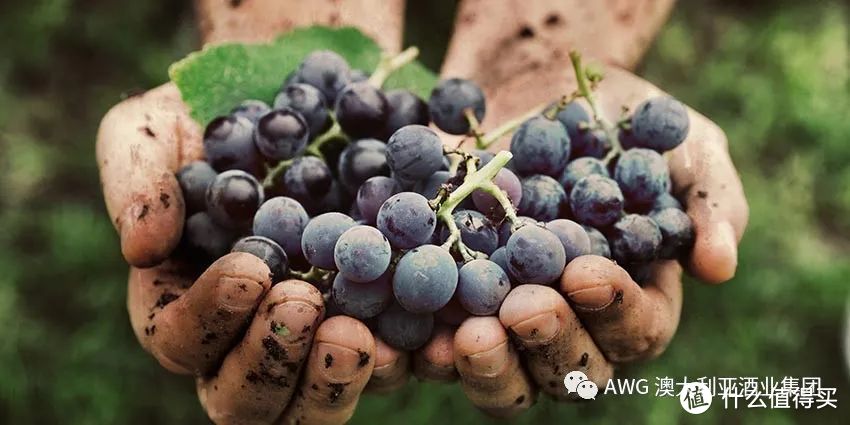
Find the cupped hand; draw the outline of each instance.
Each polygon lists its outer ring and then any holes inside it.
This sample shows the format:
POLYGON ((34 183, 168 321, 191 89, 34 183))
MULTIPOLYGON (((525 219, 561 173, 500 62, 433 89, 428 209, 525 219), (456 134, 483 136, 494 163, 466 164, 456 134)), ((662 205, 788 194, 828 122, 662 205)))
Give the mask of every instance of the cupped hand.
MULTIPOLYGON (((667 347, 678 325, 682 302, 682 267, 676 261, 659 261, 652 265, 649 277, 638 283, 621 267, 609 259, 588 255, 570 261, 556 288, 536 285, 521 285, 512 290, 502 306, 498 316, 469 318, 461 324, 453 339, 452 354, 464 391, 473 403, 485 411, 498 416, 510 415, 526 409, 539 391, 560 399, 577 399, 576 394, 568 394, 562 381, 568 372, 579 369, 602 389, 618 365, 657 357, 667 347)), ((715 124, 693 110, 689 110, 690 130, 686 141, 667 155, 674 185, 673 193, 684 202, 695 227, 696 243, 685 265, 689 273, 706 282, 717 284, 733 278, 737 265, 737 246, 748 221, 748 207, 738 175, 728 154, 726 136, 715 124)), ((553 61, 537 67, 531 72, 516 74, 484 89, 488 102, 484 128, 492 127, 537 105, 576 89, 569 62, 553 61)), ((642 101, 662 93, 658 88, 626 71, 608 65, 596 95, 604 115, 616 122, 624 106, 632 110, 642 101)), ((461 68, 444 70, 444 75, 475 78, 475 72, 461 68)), ((507 149, 509 137, 494 145, 493 150, 507 149)))

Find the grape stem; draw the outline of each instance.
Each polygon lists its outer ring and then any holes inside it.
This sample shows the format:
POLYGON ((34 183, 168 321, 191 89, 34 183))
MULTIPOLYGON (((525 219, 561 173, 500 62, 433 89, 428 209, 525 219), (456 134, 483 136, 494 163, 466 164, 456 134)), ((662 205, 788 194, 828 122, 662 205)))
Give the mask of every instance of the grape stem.
POLYGON ((327 285, 329 281, 329 277, 335 272, 314 267, 311 267, 308 271, 302 272, 290 269, 288 273, 289 277, 307 282, 312 284, 315 286, 320 288, 327 285))
POLYGON ((480 123, 471 108, 464 109, 464 114, 469 124, 470 128, 469 134, 475 138, 477 148, 481 149, 482 143, 483 145, 482 136, 483 136, 480 123))
POLYGON ((612 148, 603 160, 607 164, 622 151, 622 149, 614 126, 609 123, 602 115, 598 107, 591 88, 597 83, 602 80, 603 76, 600 72, 586 68, 582 64, 581 54, 577 50, 572 50, 569 54, 577 82, 577 96, 585 99, 591 109, 596 125, 604 131, 612 145, 612 148), (592 80, 588 81, 591 75, 592 80))
POLYGON ((481 149, 486 149, 502 137, 514 131, 523 123, 529 119, 538 115, 545 111, 549 104, 548 102, 537 106, 528 111, 527 112, 504 123, 498 127, 486 133, 481 137, 476 139, 476 148, 481 149))
POLYGON ((378 65, 368 80, 371 85, 380 89, 392 73, 416 59, 419 53, 419 49, 413 46, 406 49, 400 53, 394 56, 388 55, 383 55, 378 65))
MULTIPOLYGON (((489 192, 496 185, 491 182, 496 175, 512 158, 512 154, 507 151, 501 151, 486 165, 479 170, 475 170, 476 158, 469 158, 466 163, 468 171, 463 183, 453 190, 440 205, 436 213, 437 218, 443 222, 449 231, 449 237, 442 247, 449 250, 454 246, 466 262, 479 258, 487 258, 486 254, 474 251, 465 246, 460 238, 460 231, 454 221, 453 215, 454 209, 476 189, 483 189, 489 192)), ((516 218, 516 213, 509 201, 507 201, 506 213, 516 218)), ((496 186, 496 191, 501 193, 502 198, 508 199, 496 186)))

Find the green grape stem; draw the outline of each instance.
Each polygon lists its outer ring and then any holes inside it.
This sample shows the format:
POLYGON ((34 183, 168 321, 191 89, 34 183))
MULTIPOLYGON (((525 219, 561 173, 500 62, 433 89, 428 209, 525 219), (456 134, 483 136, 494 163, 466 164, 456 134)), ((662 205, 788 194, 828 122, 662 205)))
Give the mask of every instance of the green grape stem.
POLYGON ((498 127, 486 133, 479 139, 481 141, 475 146, 479 149, 486 149, 502 137, 514 131, 523 123, 529 119, 534 117, 544 112, 550 103, 546 103, 537 106, 519 116, 507 121, 498 127))
MULTIPOLYGON (((347 136, 342 131, 341 127, 332 115, 333 125, 324 133, 315 138, 305 149, 304 154, 314 156, 324 160, 324 156, 321 152, 321 147, 330 141, 337 138, 343 138, 347 140, 347 136)), ((277 165, 267 170, 267 174, 263 182, 264 188, 269 188, 273 186, 275 180, 287 170, 295 160, 290 159, 288 160, 280 161, 277 165)))
POLYGON ((449 237, 442 247, 446 249, 456 248, 466 262, 479 258, 487 258, 486 254, 474 251, 465 246, 460 238, 460 232, 455 223, 452 215, 456 207, 473 192, 478 189, 482 189, 490 193, 495 189, 497 199, 503 198, 506 202, 499 201, 505 209, 507 217, 516 217, 516 212, 505 194, 493 184, 492 180, 498 173, 512 158, 512 154, 507 151, 501 151, 486 165, 480 169, 476 170, 477 158, 466 159, 467 173, 463 183, 453 190, 443 201, 439 206, 436 213, 438 219, 444 223, 449 231, 449 237))
POLYGON ((412 46, 394 56, 386 55, 382 57, 379 63, 369 79, 369 83, 375 87, 381 88, 391 74, 406 65, 415 60, 419 54, 419 48, 412 46))
POLYGON ((590 70, 582 65, 582 61, 581 54, 574 50, 569 53, 578 86, 577 93, 578 97, 583 97, 590 107, 597 127, 603 130, 611 143, 612 148, 603 160, 607 164, 623 150, 619 142, 618 136, 615 127, 608 122, 601 114, 594 96, 592 90, 603 78, 602 72, 595 70, 590 70), (588 81, 588 73, 594 76, 593 81, 588 81))

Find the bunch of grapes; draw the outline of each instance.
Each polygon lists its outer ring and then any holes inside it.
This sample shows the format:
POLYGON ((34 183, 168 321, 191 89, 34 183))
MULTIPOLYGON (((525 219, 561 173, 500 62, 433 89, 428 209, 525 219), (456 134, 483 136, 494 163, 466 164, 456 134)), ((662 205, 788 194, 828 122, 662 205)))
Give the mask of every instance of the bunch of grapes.
POLYGON ((691 222, 671 193, 669 171, 661 153, 682 143, 689 129, 685 107, 665 96, 645 101, 629 118, 611 126, 597 114, 591 90, 599 79, 581 69, 579 91, 535 110, 484 135, 478 127, 486 112, 484 94, 473 82, 461 79, 442 80, 426 102, 408 90, 381 90, 382 81, 394 70, 413 58, 407 51, 394 58, 386 58, 371 76, 350 67, 342 57, 330 51, 313 51, 285 80, 272 105, 249 99, 207 124, 203 141, 206 160, 185 165, 177 174, 186 202, 187 216, 180 252, 202 267, 231 251, 252 253, 266 262, 277 282, 292 278, 308 281, 324 292, 330 314, 344 314, 366 321, 387 344, 410 351, 428 342, 436 319, 454 325, 469 315, 494 315, 513 286, 525 284, 554 284, 572 259, 589 253, 612 258, 638 277, 654 259, 679 257, 689 250, 694 238, 691 222), (464 135, 476 142, 477 150, 447 149, 430 124, 449 134, 464 135), (509 152, 489 153, 485 147, 513 131, 509 152), (591 106, 591 115, 577 100, 581 97, 591 106))

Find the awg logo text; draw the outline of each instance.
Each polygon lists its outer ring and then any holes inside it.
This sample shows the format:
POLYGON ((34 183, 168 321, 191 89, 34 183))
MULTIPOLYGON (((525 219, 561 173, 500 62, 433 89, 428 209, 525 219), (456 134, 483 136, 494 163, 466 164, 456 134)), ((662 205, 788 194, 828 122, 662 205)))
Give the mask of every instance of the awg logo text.
POLYGON ((650 393, 650 385, 648 379, 631 379, 626 378, 622 379, 613 379, 609 380, 604 389, 603 394, 628 395, 635 394, 646 395, 650 393))

